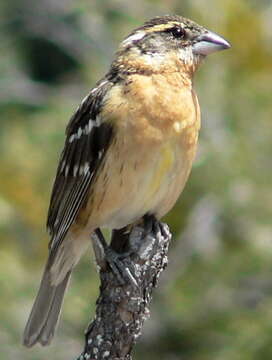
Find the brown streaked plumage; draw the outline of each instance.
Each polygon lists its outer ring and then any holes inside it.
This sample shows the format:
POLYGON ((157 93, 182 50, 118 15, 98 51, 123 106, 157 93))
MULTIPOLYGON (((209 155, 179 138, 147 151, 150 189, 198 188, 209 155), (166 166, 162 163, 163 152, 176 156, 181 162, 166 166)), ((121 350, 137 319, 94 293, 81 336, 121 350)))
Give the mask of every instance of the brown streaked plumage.
POLYGON ((62 303, 65 289, 69 281, 71 272, 88 246, 89 240, 93 232, 102 227, 117 229, 136 223, 147 214, 153 214, 158 220, 172 208, 184 187, 191 169, 196 150, 200 120, 200 111, 197 98, 192 85, 193 75, 207 54, 230 47, 224 39, 200 26, 192 21, 179 16, 166 16, 152 19, 136 29, 121 43, 110 70, 83 101, 69 122, 66 132, 67 136, 59 164, 50 202, 47 225, 51 238, 48 260, 38 294, 24 332, 24 344, 29 347, 36 343, 49 344, 54 334, 62 303))

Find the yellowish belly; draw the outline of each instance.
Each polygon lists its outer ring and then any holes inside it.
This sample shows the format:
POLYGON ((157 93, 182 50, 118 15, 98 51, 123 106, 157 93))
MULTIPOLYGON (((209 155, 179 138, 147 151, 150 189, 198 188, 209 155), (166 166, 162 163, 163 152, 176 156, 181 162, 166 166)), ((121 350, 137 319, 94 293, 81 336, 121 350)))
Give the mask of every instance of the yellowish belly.
POLYGON ((111 151, 109 156, 100 175, 97 179, 94 188, 96 189, 88 204, 85 214, 89 214, 88 219, 88 228, 92 229, 97 226, 112 228, 121 228, 136 221, 147 213, 153 213, 159 218, 166 214, 174 205, 184 186, 191 168, 191 161, 186 152, 183 153, 178 145, 174 142, 169 142, 159 146, 150 150, 145 149, 141 149, 133 154, 132 153, 123 161, 118 151, 111 151))
POLYGON ((150 190, 148 193, 150 196, 150 201, 146 202, 150 205, 150 212, 154 214, 159 218, 160 218, 170 211, 175 204, 185 185, 189 174, 191 170, 193 157, 184 148, 183 151, 177 143, 170 144, 169 142, 162 150, 158 168, 153 174, 153 183, 150 184, 150 190), (162 165, 166 163, 166 159, 170 160, 167 167, 162 165))
POLYGON ((143 184, 140 192, 142 196, 142 208, 149 210, 153 210, 156 205, 163 198, 164 198, 172 181, 174 173, 174 167, 176 160, 176 156, 174 147, 169 144, 165 144, 156 154, 157 160, 150 169, 146 170, 149 174, 143 184))

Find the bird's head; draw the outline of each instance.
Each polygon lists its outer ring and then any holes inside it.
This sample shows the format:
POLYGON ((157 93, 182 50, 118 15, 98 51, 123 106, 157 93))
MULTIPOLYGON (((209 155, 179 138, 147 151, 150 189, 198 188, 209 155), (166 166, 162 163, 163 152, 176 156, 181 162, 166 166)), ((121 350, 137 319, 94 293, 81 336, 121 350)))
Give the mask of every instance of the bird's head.
POLYGON ((190 20, 180 16, 168 16, 157 17, 148 21, 142 26, 134 30, 121 44, 117 54, 120 61, 124 66, 132 71, 160 72, 169 70, 170 71, 176 68, 182 68, 192 74, 196 69, 203 58, 212 53, 221 50, 228 49, 231 45, 220 36, 210 31, 190 20))

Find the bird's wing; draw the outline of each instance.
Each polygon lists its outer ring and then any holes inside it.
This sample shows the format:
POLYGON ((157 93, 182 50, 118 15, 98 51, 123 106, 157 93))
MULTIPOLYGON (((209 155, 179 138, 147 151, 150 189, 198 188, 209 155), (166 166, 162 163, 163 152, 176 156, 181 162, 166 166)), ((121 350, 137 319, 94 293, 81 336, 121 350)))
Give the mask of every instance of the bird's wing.
POLYGON ((47 227, 51 237, 50 248, 51 252, 57 249, 64 238, 71 225, 75 219, 81 207, 92 184, 92 180, 100 165, 110 144, 113 135, 112 126, 101 118, 100 113, 104 103, 108 92, 112 85, 112 83, 106 80, 100 82, 83 101, 71 119, 66 130, 66 139, 64 148, 61 155, 53 188, 48 212, 47 227))

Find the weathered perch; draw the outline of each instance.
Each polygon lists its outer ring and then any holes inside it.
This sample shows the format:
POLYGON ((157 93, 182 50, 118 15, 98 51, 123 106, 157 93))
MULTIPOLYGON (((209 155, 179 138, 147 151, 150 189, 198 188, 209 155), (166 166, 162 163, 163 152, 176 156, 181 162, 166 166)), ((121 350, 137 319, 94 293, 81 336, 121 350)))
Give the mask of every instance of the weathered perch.
MULTIPOLYGON (((118 240, 118 236, 122 237, 122 234, 116 233, 113 237, 111 246, 117 250, 116 244, 119 244, 119 251, 125 256, 120 260, 122 267, 126 270, 127 280, 123 286, 109 266, 102 260, 100 261, 100 277, 101 281, 100 292, 96 305, 96 314, 94 319, 89 326, 85 335, 85 348, 77 360, 102 360, 132 360, 131 353, 134 345, 142 330, 144 320, 149 317, 149 308, 153 289, 156 285, 160 274, 167 264, 167 258, 168 248, 171 237, 167 224, 158 223, 154 230, 147 232, 142 228, 138 226, 133 228, 130 234, 126 234, 131 252, 130 254, 126 253, 126 247, 120 248, 122 241, 118 240)), ((96 257, 99 258, 99 248, 96 251, 96 257)))

